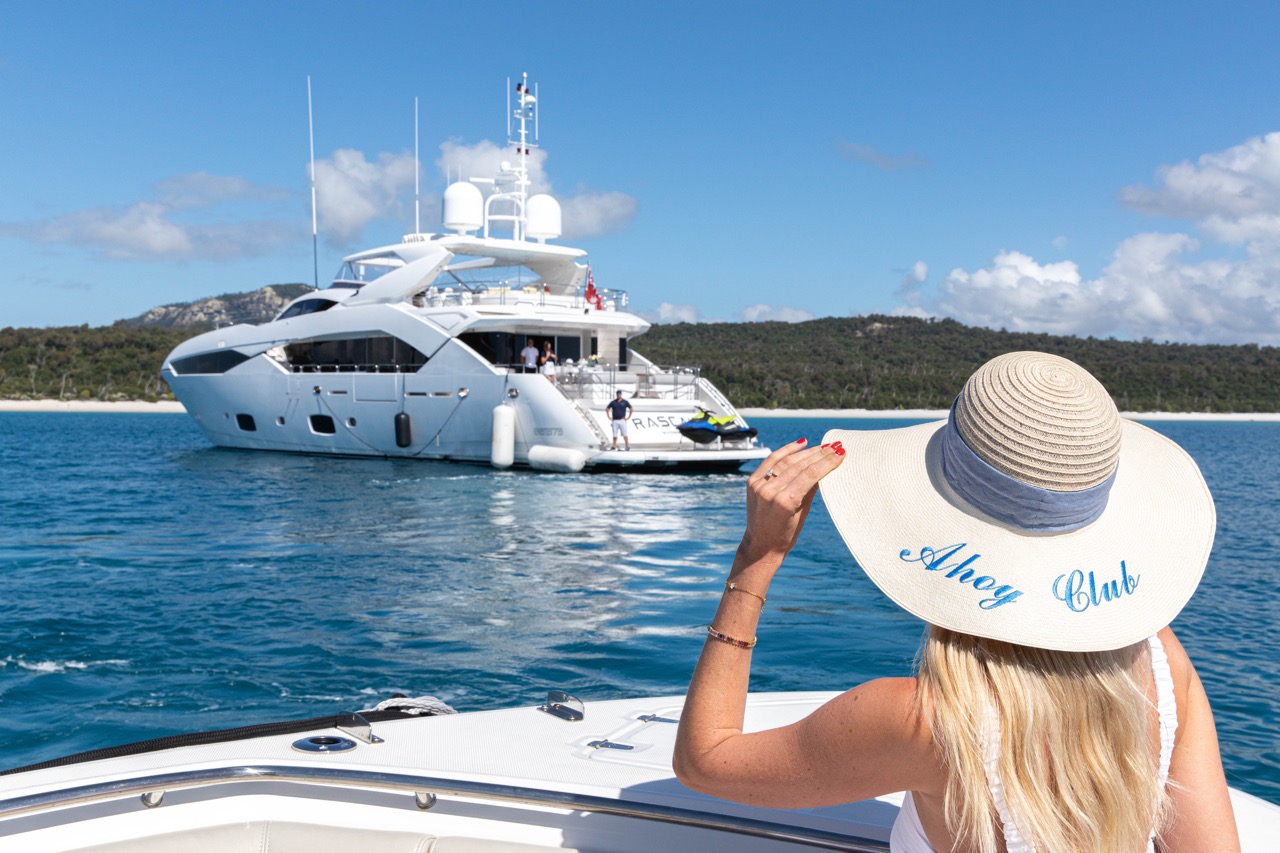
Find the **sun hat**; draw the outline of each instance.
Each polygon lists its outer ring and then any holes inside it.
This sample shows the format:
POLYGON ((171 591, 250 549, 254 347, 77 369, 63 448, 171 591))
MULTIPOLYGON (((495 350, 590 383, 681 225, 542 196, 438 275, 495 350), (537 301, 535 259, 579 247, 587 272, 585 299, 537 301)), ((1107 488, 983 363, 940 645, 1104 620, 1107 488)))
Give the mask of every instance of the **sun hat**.
POLYGON ((990 360, 969 378, 946 420, 887 431, 828 430, 823 442, 842 441, 846 461, 819 483, 822 496, 837 529, 860 567, 900 607, 931 624, 965 633, 1044 649, 1083 651, 1116 649, 1138 642, 1168 625, 1190 598, 1204 572, 1217 524, 1212 496, 1196 464, 1176 443, 1148 428, 1120 418, 1112 398, 1091 374, 1065 358, 1038 352, 1014 352, 990 360))

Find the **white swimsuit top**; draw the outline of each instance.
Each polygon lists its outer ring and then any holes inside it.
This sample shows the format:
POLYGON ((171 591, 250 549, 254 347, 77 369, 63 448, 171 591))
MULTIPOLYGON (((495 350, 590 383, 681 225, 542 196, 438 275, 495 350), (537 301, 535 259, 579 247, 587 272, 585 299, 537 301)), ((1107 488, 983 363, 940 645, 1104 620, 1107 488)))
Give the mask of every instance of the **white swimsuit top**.
MULTIPOLYGON (((1177 727, 1177 711, 1172 674, 1164 648, 1158 637, 1153 636, 1148 639, 1157 697, 1160 731, 1160 782, 1163 787, 1167 782, 1177 727)), ((984 737, 984 757, 989 788, 1001 822, 1007 853, 1035 853, 1035 849, 1020 835, 1005 798, 1003 784, 998 768, 1000 736, 999 718, 991 707, 988 717, 988 737, 984 737)), ((890 842, 891 853, 935 853, 925 833, 911 793, 908 791, 891 831, 890 842)), ((1154 830, 1146 848, 1149 853, 1154 852, 1154 830)))

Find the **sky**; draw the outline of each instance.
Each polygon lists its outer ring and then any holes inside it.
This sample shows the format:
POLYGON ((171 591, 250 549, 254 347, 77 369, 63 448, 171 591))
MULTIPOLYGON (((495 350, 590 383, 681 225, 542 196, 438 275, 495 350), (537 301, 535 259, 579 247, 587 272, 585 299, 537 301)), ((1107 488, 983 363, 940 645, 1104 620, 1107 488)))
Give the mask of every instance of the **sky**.
POLYGON ((1274 49, 1280 4, 1163 2, 664 2, 143 3, 0 3, 0 250, 0 326, 105 325, 160 305, 313 278, 307 88, 312 85, 321 284, 348 253, 398 241, 415 220, 414 101, 418 100, 421 229, 437 232, 446 173, 476 175, 505 157, 507 80, 527 71, 540 96, 540 143, 532 177, 563 203, 566 243, 588 250, 597 285, 628 291, 631 308, 654 322, 800 320, 877 313, 949 318, 990 328, 1178 342, 1280 344, 1280 62, 1274 49))

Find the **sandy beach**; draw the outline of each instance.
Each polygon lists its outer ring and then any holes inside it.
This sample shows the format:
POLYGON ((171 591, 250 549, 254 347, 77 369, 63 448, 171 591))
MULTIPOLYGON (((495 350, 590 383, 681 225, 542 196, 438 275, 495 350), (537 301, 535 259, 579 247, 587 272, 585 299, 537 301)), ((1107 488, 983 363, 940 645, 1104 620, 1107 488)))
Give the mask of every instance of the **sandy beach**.
POLYGON ((153 403, 144 401, 122 401, 116 402, 55 400, 0 400, 0 412, 89 412, 130 413, 185 413, 184 407, 176 401, 161 401, 153 403))
MULTIPOLYGON (((20 400, 0 400, 0 412, 51 412, 182 413, 186 410, 177 401, 162 401, 154 403, 139 401, 106 402, 100 401, 20 400)), ((743 408, 738 410, 746 419, 779 417, 848 419, 855 418, 892 418, 934 420, 946 418, 947 410, 899 410, 879 411, 860 409, 784 409, 743 408)), ((1257 421, 1280 422, 1280 413, 1164 413, 1122 412, 1123 417, 1141 421, 1174 420, 1224 421, 1257 421)))
MULTIPOLYGON (((778 417, 815 418, 892 418, 934 420, 945 419, 949 413, 945 410, 901 410, 879 411, 860 409, 782 409, 740 408, 739 413, 746 419, 778 417)), ((1121 412, 1122 417, 1139 421, 1257 421, 1280 422, 1280 413, 1179 413, 1157 412, 1121 412)))

